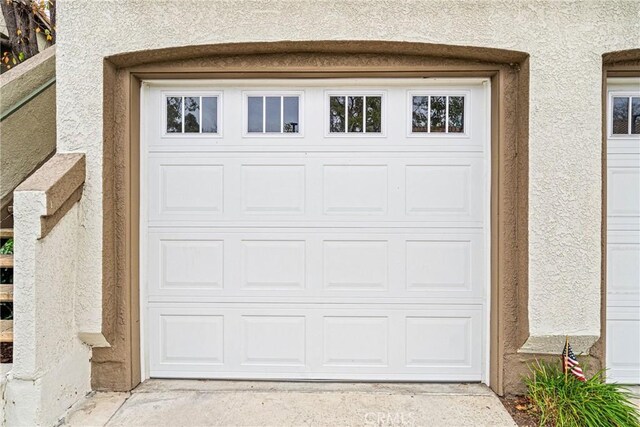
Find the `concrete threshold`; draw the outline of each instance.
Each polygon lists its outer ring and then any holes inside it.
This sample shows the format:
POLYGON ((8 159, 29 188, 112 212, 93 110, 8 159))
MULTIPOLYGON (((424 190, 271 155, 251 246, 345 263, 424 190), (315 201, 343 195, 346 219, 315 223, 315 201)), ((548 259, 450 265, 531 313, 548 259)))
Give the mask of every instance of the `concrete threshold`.
POLYGON ((513 421, 493 392, 482 384, 369 383, 287 382, 253 381, 174 380, 147 380, 130 393, 95 393, 76 406, 64 420, 63 425, 76 426, 317 426, 515 426, 513 421))

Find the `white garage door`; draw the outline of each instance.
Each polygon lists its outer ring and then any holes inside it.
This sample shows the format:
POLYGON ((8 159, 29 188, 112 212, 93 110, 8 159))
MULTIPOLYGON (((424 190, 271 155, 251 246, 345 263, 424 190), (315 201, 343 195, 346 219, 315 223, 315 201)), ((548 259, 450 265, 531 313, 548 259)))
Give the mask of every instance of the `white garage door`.
POLYGON ((609 83, 608 97, 607 188, 607 343, 606 357, 609 380, 629 384, 640 384, 640 79, 612 79, 609 83))
POLYGON ((484 381, 487 347, 489 151, 488 146, 488 83, 478 80, 440 82, 427 79, 328 79, 322 80, 233 80, 190 83, 154 82, 143 87, 142 226, 143 339, 146 347, 146 374, 152 377, 484 381))

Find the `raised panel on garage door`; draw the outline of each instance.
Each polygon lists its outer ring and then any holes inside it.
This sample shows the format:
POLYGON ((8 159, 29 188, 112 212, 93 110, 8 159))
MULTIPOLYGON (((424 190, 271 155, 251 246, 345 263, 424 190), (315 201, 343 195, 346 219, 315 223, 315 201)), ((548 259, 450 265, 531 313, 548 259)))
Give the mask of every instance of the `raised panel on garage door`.
POLYGON ((438 83, 425 79, 324 80, 242 81, 204 81, 183 84, 152 82, 143 93, 144 137, 142 167, 142 247, 145 360, 146 377, 440 381, 486 381, 487 344, 488 250, 488 90, 481 79, 438 83), (207 132, 191 123, 190 132, 182 131, 180 111, 166 99, 208 99, 207 132), (413 128, 414 95, 440 106, 432 127, 424 114, 413 128))

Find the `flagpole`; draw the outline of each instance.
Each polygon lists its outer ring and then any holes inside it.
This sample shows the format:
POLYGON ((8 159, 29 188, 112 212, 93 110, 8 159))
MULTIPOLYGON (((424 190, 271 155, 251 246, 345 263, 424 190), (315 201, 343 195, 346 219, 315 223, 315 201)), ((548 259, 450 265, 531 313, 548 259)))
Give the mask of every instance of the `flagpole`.
POLYGON ((565 338, 565 348, 563 354, 563 368, 565 379, 565 383, 567 380, 568 372, 567 366, 567 362, 566 362, 568 355, 568 344, 569 346, 568 339, 568 335, 566 335, 565 338))

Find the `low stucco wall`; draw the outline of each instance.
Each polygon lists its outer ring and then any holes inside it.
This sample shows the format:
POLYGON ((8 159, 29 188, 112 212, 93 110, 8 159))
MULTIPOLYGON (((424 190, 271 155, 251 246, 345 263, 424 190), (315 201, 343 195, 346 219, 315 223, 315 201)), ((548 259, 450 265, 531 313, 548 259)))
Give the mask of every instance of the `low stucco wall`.
POLYGON ((56 83, 46 86, 55 76, 55 46, 39 54, 0 76, 0 112, 3 116, 0 122, 0 202, 4 201, 17 186, 56 150, 56 83), (16 110, 5 118, 4 115, 14 109, 16 110), (33 98, 25 103, 23 101, 32 96, 33 98), (33 95, 45 86, 45 89, 33 95), (22 102, 21 107, 15 109, 22 102))
POLYGON ((81 341, 76 323, 76 279, 79 266, 77 260, 81 249, 78 244, 81 220, 77 201, 80 196, 85 173, 84 157, 77 154, 57 154, 17 188, 14 194, 14 235, 15 243, 14 266, 14 361, 12 369, 8 374, 2 401, 4 416, 0 423, 9 426, 48 426, 57 424, 59 417, 76 401, 90 391, 90 347, 81 341))
POLYGON ((37 233, 40 229, 40 211, 33 211, 32 206, 42 206, 44 198, 40 192, 18 192, 14 198, 16 246, 15 262, 14 351, 14 363, 6 387, 5 421, 7 426, 41 426, 55 425, 62 414, 75 402, 90 390, 90 348, 79 340, 75 323, 74 308, 77 303, 74 298, 75 278, 77 271, 79 216, 79 208, 77 204, 68 212, 46 237, 37 241, 37 233))
POLYGON ((78 283, 84 299, 78 317, 82 330, 95 333, 101 330, 103 151, 103 58, 118 53, 179 46, 242 42, 292 40, 374 40, 407 41, 510 49, 530 53, 529 230, 529 321, 531 337, 574 335, 598 337, 600 332, 601 184, 601 115, 602 55, 606 52, 635 48, 638 44, 640 2, 621 0, 571 2, 555 1, 472 1, 462 2, 440 1, 374 1, 223 1, 203 3, 193 1, 152 3, 142 1, 66 2, 58 2, 58 114, 58 149, 86 152, 89 171, 81 211, 83 227, 79 239, 80 250, 78 283))

